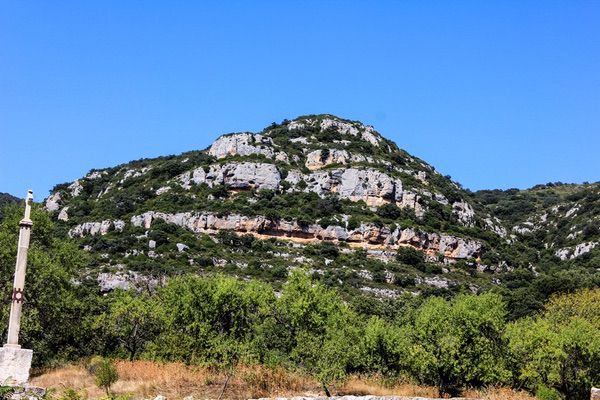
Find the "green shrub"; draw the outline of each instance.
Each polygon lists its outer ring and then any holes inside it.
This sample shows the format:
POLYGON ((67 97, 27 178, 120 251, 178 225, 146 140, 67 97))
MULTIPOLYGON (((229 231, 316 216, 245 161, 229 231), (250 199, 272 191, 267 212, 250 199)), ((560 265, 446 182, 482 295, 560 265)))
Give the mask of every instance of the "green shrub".
POLYGON ((565 398, 556 390, 542 385, 540 385, 537 389, 535 395, 536 393, 536 398, 539 400, 561 400, 565 398))
POLYGON ((66 388, 60 397, 58 397, 58 400, 85 400, 88 396, 83 392, 78 391, 73 388, 66 388))
POLYGON ((117 382, 118 378, 118 374, 116 369, 114 365, 111 360, 105 358, 100 364, 97 369, 95 373, 95 382, 98 387, 104 389, 107 396, 110 396, 110 389, 113 384, 117 382))
POLYGON ((404 264, 416 267, 421 267, 424 263, 424 256, 423 252, 417 250, 411 247, 400 247, 397 252, 396 256, 396 260, 404 264))

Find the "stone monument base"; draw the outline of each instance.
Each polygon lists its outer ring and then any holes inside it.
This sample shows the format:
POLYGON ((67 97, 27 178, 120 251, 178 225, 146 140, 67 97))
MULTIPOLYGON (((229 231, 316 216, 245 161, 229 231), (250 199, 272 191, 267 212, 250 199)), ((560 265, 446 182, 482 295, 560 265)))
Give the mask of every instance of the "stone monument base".
POLYGON ((24 385, 28 382, 32 359, 33 351, 28 349, 22 349, 16 346, 6 345, 0 349, 0 385, 5 386, 19 386, 24 385))

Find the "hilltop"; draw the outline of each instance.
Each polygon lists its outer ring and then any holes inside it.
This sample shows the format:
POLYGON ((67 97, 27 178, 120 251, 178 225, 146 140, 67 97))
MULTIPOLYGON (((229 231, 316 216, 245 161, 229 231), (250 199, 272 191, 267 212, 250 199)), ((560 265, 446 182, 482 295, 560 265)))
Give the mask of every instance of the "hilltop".
POLYGON ((163 277, 187 272, 200 273, 216 271, 244 277, 257 277, 278 286, 285 279, 289 268, 306 266, 329 286, 338 286, 348 293, 364 293, 380 297, 484 291, 493 288, 510 289, 527 308, 563 285, 579 287, 598 285, 599 240, 600 185, 546 185, 526 190, 470 192, 378 133, 373 127, 329 115, 311 115, 272 124, 258 133, 245 132, 222 135, 206 150, 186 152, 180 155, 138 160, 111 168, 94 170, 76 181, 57 185, 44 203, 64 234, 76 239, 94 260, 86 274, 95 274, 103 290, 158 283, 163 277))

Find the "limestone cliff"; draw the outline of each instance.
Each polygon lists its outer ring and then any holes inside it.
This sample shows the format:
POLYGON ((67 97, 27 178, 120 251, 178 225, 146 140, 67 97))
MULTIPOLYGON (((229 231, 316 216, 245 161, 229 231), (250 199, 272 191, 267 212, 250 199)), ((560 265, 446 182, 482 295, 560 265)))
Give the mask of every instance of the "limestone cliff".
POLYGON ((276 280, 289 267, 304 266, 340 285, 349 282, 361 291, 386 295, 403 291, 418 292, 423 285, 449 291, 462 285, 473 292, 486 285, 502 283, 502 274, 521 267, 537 274, 535 261, 547 257, 562 263, 594 256, 599 250, 600 235, 594 229, 594 186, 588 197, 571 202, 566 194, 550 204, 547 193, 499 191, 471 193, 379 134, 373 127, 328 115, 312 115, 272 125, 257 133, 244 132, 220 136, 205 150, 188 152, 180 155, 138 160, 111 168, 93 171, 73 182, 57 185, 44 204, 62 229, 89 251, 102 269, 118 269, 119 276, 136 276, 159 270, 167 274, 185 270, 222 269, 239 275, 262 274, 276 280), (557 233, 566 222, 569 232, 543 243, 544 249, 535 248, 540 230, 557 233), (524 195, 540 200, 531 212, 519 214, 524 195), (411 248, 424 254, 424 262, 395 255, 411 248), (504 203, 517 205, 507 210, 504 203))

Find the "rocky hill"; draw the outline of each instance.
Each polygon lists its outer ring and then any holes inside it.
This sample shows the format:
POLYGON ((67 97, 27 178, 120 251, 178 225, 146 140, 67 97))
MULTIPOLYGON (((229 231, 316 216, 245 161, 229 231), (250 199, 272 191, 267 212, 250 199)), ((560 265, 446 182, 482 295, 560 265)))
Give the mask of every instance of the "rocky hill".
POLYGON ((153 159, 142 159, 108 169, 93 170, 80 180, 55 186, 44 205, 59 223, 60 231, 79 241, 95 260, 88 273, 97 273, 102 288, 156 283, 165 276, 186 272, 220 271, 241 276, 257 276, 278 284, 292 267, 306 266, 328 284, 382 296, 397 297, 404 293, 441 293, 467 290, 477 291, 535 278, 565 268, 583 268, 586 282, 598 279, 594 265, 598 266, 598 224, 600 187, 596 185, 548 185, 525 191, 485 191, 471 193, 435 170, 432 166, 404 151, 369 126, 328 115, 312 115, 271 125, 259 133, 237 133, 220 136, 208 149, 153 159), (579 263, 582 256, 593 261, 579 263))

